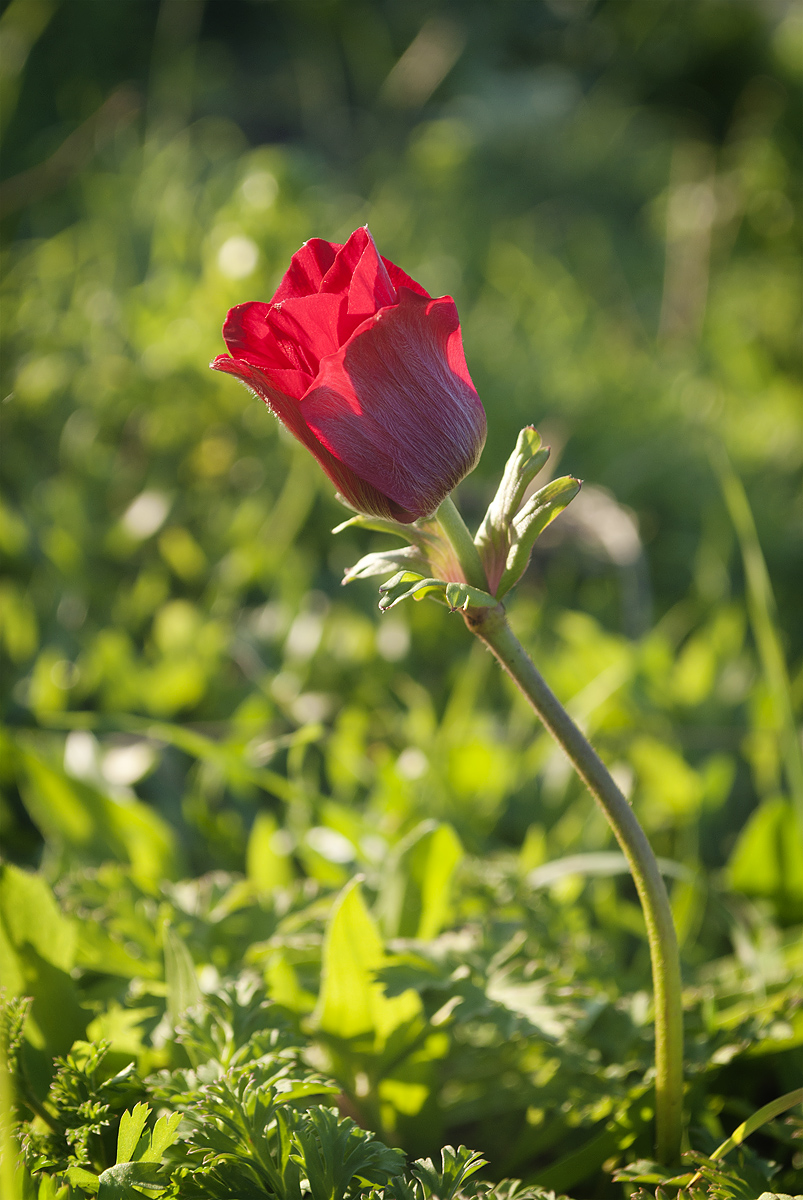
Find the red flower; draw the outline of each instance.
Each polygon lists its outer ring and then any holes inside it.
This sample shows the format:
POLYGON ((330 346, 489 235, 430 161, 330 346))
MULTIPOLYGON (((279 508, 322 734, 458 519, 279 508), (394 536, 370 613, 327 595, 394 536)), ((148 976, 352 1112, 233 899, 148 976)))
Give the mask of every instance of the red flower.
POLYGON ((485 414, 466 367, 457 312, 451 296, 435 299, 394 264, 380 257, 368 228, 360 228, 342 245, 311 238, 295 255, 272 301, 244 303, 230 310, 222 330, 230 355, 219 355, 210 366, 235 375, 272 409, 285 426, 310 450, 346 500, 358 510, 408 523, 432 513, 476 463, 485 441, 485 414))

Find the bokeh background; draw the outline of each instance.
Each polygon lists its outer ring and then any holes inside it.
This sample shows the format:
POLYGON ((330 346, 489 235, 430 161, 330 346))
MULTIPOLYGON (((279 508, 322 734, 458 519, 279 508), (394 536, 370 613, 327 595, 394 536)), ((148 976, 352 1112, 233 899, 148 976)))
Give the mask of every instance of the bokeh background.
MULTIPOLYGON (((310 235, 336 240, 368 221, 382 250, 432 290, 457 298, 469 363, 489 416, 489 439, 481 466, 459 494, 468 519, 478 521, 520 425, 534 422, 554 446, 553 463, 592 484, 537 558, 519 596, 545 639, 575 648, 577 671, 595 673, 583 645, 632 659, 648 629, 664 657, 666 723, 688 763, 725 754, 735 773, 724 821, 705 851, 719 866, 757 798, 783 786, 767 686, 748 634, 740 543, 708 455, 712 442, 725 449, 747 489, 780 612, 778 628, 801 705, 803 636, 800 472, 803 418, 799 380, 800 267, 794 202, 800 180, 796 97, 801 67, 800 15, 785 3, 552 0, 548 3, 194 2, 19 0, 2 12, 4 307, 4 675, 8 715, 16 725, 77 708, 214 722, 312 716, 345 729, 352 688, 387 697, 398 672, 429 688, 439 708, 468 647, 461 627, 428 608, 379 620, 369 583, 340 594, 338 577, 364 546, 328 533, 341 514, 326 483, 237 385, 206 372, 230 304, 271 295, 294 249, 310 235)), ((490 771, 489 820, 504 841, 521 833, 502 774, 490 771)), ((35 861, 39 840, 12 799, 2 816, 16 856, 35 861)), ((222 854, 238 860, 248 822, 225 803, 222 854)), ((147 798, 170 804, 157 777, 147 798)))
MULTIPOLYGON (((612 849, 606 824, 462 622, 430 603, 410 604, 380 619, 371 580, 340 590, 343 568, 387 541, 366 532, 329 533, 344 515, 318 468, 235 381, 208 371, 229 305, 270 297, 295 249, 311 235, 339 241, 367 221, 381 250, 434 293, 456 297, 469 366, 488 413, 488 447, 457 499, 469 523, 478 523, 521 425, 534 422, 554 449, 550 469, 582 476, 585 491, 543 539, 510 606, 511 620, 557 691, 597 742, 661 854, 691 870, 672 884, 685 961, 693 966, 730 951, 733 924, 785 939, 803 913, 803 780, 799 728, 803 697, 803 407, 800 380, 800 95, 803 37, 799 7, 782 0, 12 0, 2 5, 2 505, 0 512, 3 733, 0 833, 5 858, 56 881, 115 859, 145 888, 217 869, 243 875, 257 888, 307 885, 328 895, 359 869, 375 880, 391 849, 424 817, 449 823, 463 852, 528 873, 550 861, 612 849)), ((647 964, 628 881, 596 880, 591 860, 551 882, 555 906, 585 900, 643 974, 647 964)))

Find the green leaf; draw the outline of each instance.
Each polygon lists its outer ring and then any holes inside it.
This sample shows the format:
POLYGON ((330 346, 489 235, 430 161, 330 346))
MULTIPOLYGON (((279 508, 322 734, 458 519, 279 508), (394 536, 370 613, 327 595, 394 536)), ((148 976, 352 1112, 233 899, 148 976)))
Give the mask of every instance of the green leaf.
POLYGON ((165 924, 163 932, 164 957, 165 961, 165 976, 167 987, 167 1010, 173 1029, 177 1026, 185 1011, 201 1001, 202 995, 198 982, 193 961, 187 946, 178 934, 169 924, 165 924))
POLYGON ((424 573, 429 569, 427 559, 413 546, 406 546, 397 549, 372 553, 365 556, 345 572, 342 583, 346 584, 358 579, 396 572, 400 570, 411 570, 424 573))
POLYGON ((158 1119, 150 1136, 150 1144, 145 1151, 139 1157, 139 1162, 160 1162, 165 1151, 176 1141, 183 1114, 179 1112, 175 1112, 163 1116, 158 1119))
POLYGON ((74 964, 77 933, 75 923, 62 914, 48 884, 41 875, 25 871, 11 864, 0 864, 0 915, 12 944, 17 948, 29 943, 47 961, 69 973, 74 964))
POLYGON ((70 1166, 65 1173, 71 1184, 93 1194, 97 1192, 99 1187, 99 1178, 94 1174, 81 1167, 75 1166, 70 1166))
POLYGON ((278 887, 284 887, 291 883, 295 874, 291 854, 284 848, 281 838, 286 836, 277 837, 279 826, 273 814, 268 812, 260 812, 255 820, 250 833, 246 851, 246 875, 250 882, 261 891, 269 892, 278 887))
POLYGON ((151 1110, 148 1104, 141 1102, 136 1104, 131 1111, 126 1110, 121 1116, 118 1132, 116 1160, 118 1164, 130 1162, 133 1158, 137 1146, 151 1110))
POLYGON ((487 1164, 487 1160, 483 1159, 480 1153, 469 1149, 462 1145, 456 1150, 447 1144, 441 1151, 441 1167, 439 1171, 431 1159, 417 1160, 411 1169, 421 1184, 425 1200, 449 1200, 458 1195, 465 1181, 487 1164))
POLYGON ((797 815, 791 803, 783 797, 772 797, 762 801, 740 833, 728 864, 727 875, 730 887, 747 895, 771 898, 784 910, 790 910, 794 916, 803 910, 803 842, 800 838, 797 815))
POLYGON ((21 794, 28 813, 47 841, 70 852, 78 861, 96 864, 112 858, 130 863, 135 874, 151 884, 176 874, 176 842, 171 828, 151 807, 137 800, 130 800, 123 806, 89 784, 72 778, 45 758, 31 743, 23 747, 20 743, 19 753, 22 770, 21 794))
POLYGON ((712 1154, 711 1159, 716 1160, 722 1158, 732 1149, 743 1142, 745 1138, 754 1132, 762 1126, 790 1108, 803 1104, 803 1088, 798 1088, 775 1099, 755 1112, 745 1121, 736 1128, 729 1138, 724 1141, 712 1154))
POLYGON ((70 973, 75 958, 76 925, 60 913, 50 888, 41 876, 25 871, 11 864, 0 864, 0 981, 10 995, 27 995, 32 1001, 26 1032, 26 1056, 36 1058, 39 1071, 45 1078, 50 1075, 49 1061, 54 1055, 67 1053, 75 1039, 84 1036, 88 1014, 80 1005, 76 985, 70 973))
POLYGON ((101 1174, 98 1181, 98 1200, 142 1200, 141 1189, 154 1194, 165 1189, 166 1182, 157 1163, 124 1162, 111 1167, 101 1174))
POLYGON ((777 609, 771 581, 746 492, 722 445, 712 441, 709 445, 709 456, 720 483, 725 501, 738 538, 743 561, 750 619, 765 679, 771 698, 788 783, 798 820, 798 840, 803 844, 803 750, 795 716, 793 696, 778 624, 777 609))
POLYGON ((384 876, 378 907, 387 937, 434 938, 440 933, 448 919, 451 888, 454 873, 463 856, 463 848, 452 826, 429 820, 420 824, 399 844, 384 876))
POLYGON ((404 1167, 404 1157, 401 1151, 388 1147, 376 1140, 373 1134, 359 1128, 350 1118, 340 1118, 336 1109, 317 1108, 309 1111, 293 1133, 293 1140, 298 1150, 292 1157, 303 1169, 309 1182, 312 1200, 342 1200, 354 1181, 360 1181, 380 1185, 387 1184, 389 1176, 401 1174, 404 1167))
POLYGON ((385 963, 384 949, 376 926, 363 901, 359 878, 346 885, 334 907, 324 939, 321 988, 317 1007, 313 1016, 313 1024, 324 1033, 343 1039, 374 1035, 376 1044, 381 1047, 393 1031, 421 1011, 421 1001, 413 991, 389 999, 375 976, 385 963))

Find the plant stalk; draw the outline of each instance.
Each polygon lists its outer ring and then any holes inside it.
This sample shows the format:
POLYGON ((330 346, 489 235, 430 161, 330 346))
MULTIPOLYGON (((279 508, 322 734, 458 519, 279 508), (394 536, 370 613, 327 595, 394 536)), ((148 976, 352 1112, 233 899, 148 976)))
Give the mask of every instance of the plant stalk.
POLYGON ((496 609, 471 611, 465 615, 469 629, 485 642, 564 751, 602 809, 629 864, 643 909, 651 957, 655 1015, 656 1099, 656 1158, 667 1166, 679 1162, 682 1126, 683 1078, 683 1018, 678 944, 668 896, 653 850, 631 808, 594 749, 554 695, 511 630, 501 605, 496 609))
POLYGON ((457 557, 464 575, 464 582, 487 593, 489 585, 485 569, 474 541, 451 497, 447 496, 436 511, 435 516, 444 534, 450 543, 457 557))

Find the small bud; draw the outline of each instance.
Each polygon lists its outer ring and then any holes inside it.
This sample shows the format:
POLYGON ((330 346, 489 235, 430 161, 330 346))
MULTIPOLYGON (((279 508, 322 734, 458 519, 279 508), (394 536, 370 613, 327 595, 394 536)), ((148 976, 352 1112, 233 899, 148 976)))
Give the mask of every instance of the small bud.
POLYGON ((506 465, 499 487, 489 507, 475 540, 487 574, 491 591, 500 599, 517 581, 526 569, 534 542, 543 530, 577 493, 580 483, 567 477, 548 485, 533 496, 521 507, 528 487, 548 460, 550 449, 542 446, 540 436, 533 426, 527 426, 519 433, 516 446, 506 465))
POLYGON ((581 488, 581 481, 572 477, 563 477, 551 482, 531 497, 510 524, 510 545, 504 569, 496 590, 497 598, 501 598, 516 584, 527 568, 534 543, 546 527, 565 509, 581 488))

